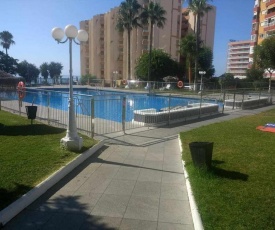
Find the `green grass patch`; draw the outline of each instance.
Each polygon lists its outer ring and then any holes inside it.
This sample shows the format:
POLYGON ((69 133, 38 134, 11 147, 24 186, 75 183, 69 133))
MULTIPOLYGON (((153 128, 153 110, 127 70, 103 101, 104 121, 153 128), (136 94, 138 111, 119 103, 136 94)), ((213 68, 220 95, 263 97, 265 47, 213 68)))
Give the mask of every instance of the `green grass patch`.
POLYGON ((93 146, 96 142, 91 138, 83 136, 83 148, 78 153, 65 150, 60 147, 60 139, 66 135, 66 130, 39 123, 35 121, 33 125, 30 125, 30 120, 20 116, 3 111, 0 111, 0 196, 0 210, 2 209, 20 197, 57 170, 73 159, 79 154, 93 146))
POLYGON ((179 133, 183 146, 183 159, 185 160, 195 198, 200 212, 205 229, 270 229, 274 229, 275 223, 275 186, 274 179, 275 157, 274 153, 275 133, 263 132, 255 129, 257 126, 269 123, 275 123, 275 109, 258 115, 244 117, 225 122, 218 123, 202 127, 191 131, 179 133), (194 167, 191 158, 189 147, 189 142, 198 141, 214 142, 212 162, 212 168, 208 171, 201 170, 194 167))

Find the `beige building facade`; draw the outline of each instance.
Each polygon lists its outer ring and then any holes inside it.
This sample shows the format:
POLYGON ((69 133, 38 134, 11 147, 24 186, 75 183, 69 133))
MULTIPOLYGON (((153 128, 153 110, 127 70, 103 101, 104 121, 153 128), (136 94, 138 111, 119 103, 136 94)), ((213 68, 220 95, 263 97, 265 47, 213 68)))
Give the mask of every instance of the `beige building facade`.
MULTIPOLYGON (((104 79, 106 83, 110 83, 114 80, 119 79, 128 79, 128 67, 127 62, 128 58, 127 41, 127 36, 126 31, 122 33, 116 30, 117 14, 120 7, 117 7, 104 14, 96 15, 89 20, 81 21, 80 24, 80 28, 86 30, 89 35, 89 39, 87 43, 81 46, 81 75, 89 74, 94 75, 99 79, 104 79)), ((182 28, 182 8, 183 0, 154 0, 155 2, 159 2, 166 11, 166 22, 164 28, 158 28, 154 25, 153 34, 153 48, 161 49, 168 53, 174 60, 179 61, 180 59, 179 48, 179 42, 181 38, 182 28)), ((138 59, 144 52, 148 52, 149 40, 149 31, 147 27, 132 29, 131 36, 131 74, 130 79, 136 79, 135 72, 135 67, 138 59)), ((202 36, 207 46, 213 48, 215 24, 215 20, 216 10, 209 14, 203 19, 202 36)), ((150 1, 148 0, 137 0, 143 7, 150 1)), ((192 29, 192 19, 189 23, 192 29)))
MULTIPOLYGON (((81 45, 81 75, 89 74, 94 75, 99 79, 105 79, 106 83, 116 79, 128 79, 127 60, 128 55, 127 44, 127 36, 126 31, 122 33, 116 30, 117 14, 119 8, 117 7, 112 9, 107 13, 94 16, 91 20, 80 21, 80 28, 86 30, 89 34, 89 41, 85 44, 81 45)), ((174 59, 179 61, 178 44, 180 38, 181 16, 181 12, 182 0, 157 0, 166 11, 166 22, 164 28, 160 29, 154 26, 153 33, 153 48, 162 49, 169 54, 174 59)), ((131 36, 131 74, 130 79, 135 79, 135 67, 138 59, 143 53, 148 51, 149 41, 149 32, 147 27, 142 28, 133 29, 131 36)), ((149 0, 138 0, 141 5, 147 4, 149 0)))
MULTIPOLYGON (((216 7, 212 5, 210 5, 212 9, 207 12, 206 11, 202 17, 201 16, 200 36, 204 46, 211 48, 213 51, 214 43, 215 30, 216 14, 216 7)), ((182 28, 181 37, 183 37, 188 33, 194 33, 195 29, 195 17, 192 12, 189 12, 186 16, 187 8, 183 8, 182 11, 183 16, 182 17, 182 28)))

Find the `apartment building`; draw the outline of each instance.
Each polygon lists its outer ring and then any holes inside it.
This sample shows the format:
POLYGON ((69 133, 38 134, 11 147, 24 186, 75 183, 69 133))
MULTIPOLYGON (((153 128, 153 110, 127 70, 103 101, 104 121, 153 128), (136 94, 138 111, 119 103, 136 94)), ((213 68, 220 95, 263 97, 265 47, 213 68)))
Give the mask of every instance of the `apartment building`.
POLYGON ((228 44, 227 65, 227 73, 231 73, 233 74, 235 78, 239 78, 241 79, 246 77, 246 71, 249 67, 250 43, 252 42, 249 40, 239 41, 231 40, 228 44))
MULTIPOLYGON (((250 63, 254 62, 253 61, 252 54, 253 56, 253 50, 255 46, 261 44, 262 41, 269 36, 275 33, 275 0, 255 0, 254 5, 253 11, 252 26, 251 36, 250 51, 250 63)), ((274 76, 272 77, 275 77, 275 73, 274 76)))
MULTIPOLYGON (((212 9, 207 12, 206 11, 202 17, 201 16, 200 36, 202 41, 204 45, 212 49, 213 51, 214 43, 215 30, 216 14, 216 7, 212 5, 208 5, 212 7, 210 8, 212 9)), ((187 33, 191 33, 195 31, 195 17, 193 13, 191 12, 188 14, 186 14, 187 10, 187 8, 183 8, 182 11, 182 28, 181 37, 183 38, 187 33)))
MULTIPOLYGON (((86 30, 89 34, 89 41, 85 44, 81 45, 80 53, 81 61, 81 74, 91 74, 96 76, 100 79, 105 79, 107 83, 117 79, 128 79, 128 67, 127 62, 128 58, 127 41, 127 36, 126 31, 122 33, 116 30, 117 16, 119 7, 117 7, 104 14, 96 15, 91 19, 80 22, 80 28, 86 30)), ((154 0, 159 2, 166 11, 166 22, 164 28, 160 29, 154 26, 153 33, 153 48, 162 49, 169 54, 170 54, 173 59, 179 60, 178 44, 181 36, 180 31, 181 33, 182 0, 154 0)), ((130 79, 135 79, 134 71, 137 60, 144 52, 148 52, 149 40, 149 32, 147 27, 141 28, 133 29, 131 35, 131 74, 130 79)), ((148 4, 149 0, 138 0, 139 3, 144 6, 148 4)))

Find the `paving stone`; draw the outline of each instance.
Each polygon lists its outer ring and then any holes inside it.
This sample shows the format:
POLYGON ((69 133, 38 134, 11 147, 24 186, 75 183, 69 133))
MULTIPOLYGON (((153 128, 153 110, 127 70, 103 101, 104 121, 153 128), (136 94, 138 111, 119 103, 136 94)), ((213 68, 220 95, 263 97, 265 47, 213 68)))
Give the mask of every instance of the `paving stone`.
POLYGON ((139 176, 140 172, 141 169, 138 167, 128 167, 124 166, 119 169, 117 173, 114 177, 114 179, 122 179, 133 180, 137 180, 138 176, 139 176))
POLYGON ((122 218, 112 217, 99 216, 95 216, 89 215, 84 221, 81 226, 79 230, 101 230, 99 229, 106 230, 118 230, 122 220, 122 218))
POLYGON ((42 228, 39 229, 43 230, 47 230, 49 229, 58 230, 63 229, 72 230, 79 229, 82 224, 84 221, 87 215, 83 214, 73 214, 55 213, 51 218, 42 228))
POLYGON ((158 215, 159 199, 155 197, 146 197, 136 196, 132 196, 127 207, 127 209, 125 213, 124 218, 133 219, 146 220, 153 221, 157 221, 158 217, 158 215))
POLYGON ((123 180, 113 179, 108 186, 105 191, 104 194, 109 194, 126 195, 131 195, 135 185, 136 181, 132 180, 123 180))
POLYGON ((188 196, 187 192, 186 185, 180 184, 166 183, 162 183, 161 188, 161 198, 166 199, 184 200, 188 200, 188 196))
POLYGON ((162 171, 158 170, 150 169, 144 169, 142 168, 139 175, 138 180, 139 181, 148 181, 157 182, 161 182, 162 171))
POLYGON ((160 197, 161 189, 161 184, 160 182, 142 181, 137 181, 133 191, 133 195, 138 196, 152 197, 156 197, 156 198, 160 197))
POLYGON ((101 216, 118 217, 123 217, 124 214, 129 200, 130 198, 130 196, 124 195, 117 195, 103 194, 93 209, 91 213, 91 215, 101 216))
POLYGON ((163 223, 159 222, 158 225, 157 230, 194 230, 194 226, 190 224, 190 225, 177 224, 169 223, 163 223))
POLYGON ((143 163, 143 167, 147 169, 155 169, 161 171, 162 171, 163 163, 163 161, 146 160, 145 160, 143 163))
POLYGON ((157 226, 157 222, 155 221, 136 220, 132 219, 126 219, 124 218, 120 226, 120 230, 156 230, 157 226))
POLYGON ((185 184, 185 178, 183 173, 179 173, 167 172, 162 172, 162 183, 178 183, 185 184))
POLYGON ((160 222, 164 222, 180 224, 192 224, 193 222, 191 215, 190 207, 189 202, 188 200, 178 200, 164 199, 160 198, 159 214, 158 219, 160 222))

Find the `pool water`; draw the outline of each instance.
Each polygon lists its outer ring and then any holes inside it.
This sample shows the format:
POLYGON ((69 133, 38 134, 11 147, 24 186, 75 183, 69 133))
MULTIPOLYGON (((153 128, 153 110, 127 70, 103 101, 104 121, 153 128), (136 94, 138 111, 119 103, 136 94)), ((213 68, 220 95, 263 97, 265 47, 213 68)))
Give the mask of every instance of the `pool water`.
MULTIPOLYGON (((169 98, 168 96, 151 95, 135 93, 99 90, 81 89, 74 89, 75 107, 76 112, 85 115, 91 115, 91 99, 94 98, 94 109, 95 117, 114 121, 118 122, 122 122, 123 97, 126 97, 125 106, 126 114, 125 121, 132 121, 134 110, 154 108, 158 111, 164 108, 179 106, 185 106, 189 103, 198 103, 199 99, 176 97, 174 96, 169 98)), ((49 106, 56 109, 68 110, 68 89, 58 89, 58 91, 50 90, 38 90, 32 89, 26 93, 26 95, 23 101, 36 104, 38 105, 49 106), (48 94, 50 94, 50 101, 48 101, 48 94)), ((208 101, 213 103, 215 101, 208 101)))

